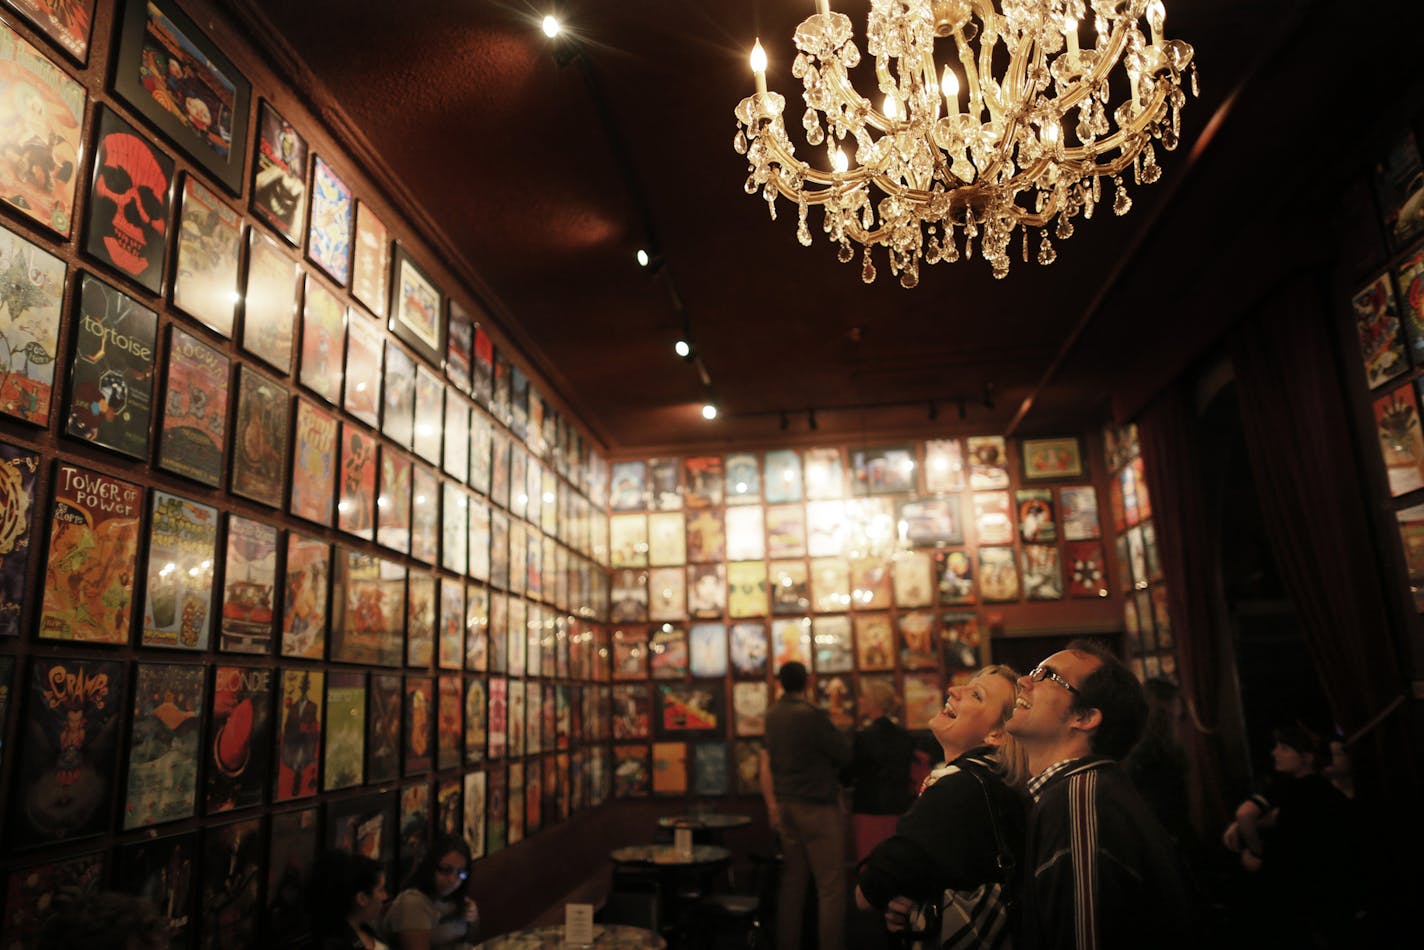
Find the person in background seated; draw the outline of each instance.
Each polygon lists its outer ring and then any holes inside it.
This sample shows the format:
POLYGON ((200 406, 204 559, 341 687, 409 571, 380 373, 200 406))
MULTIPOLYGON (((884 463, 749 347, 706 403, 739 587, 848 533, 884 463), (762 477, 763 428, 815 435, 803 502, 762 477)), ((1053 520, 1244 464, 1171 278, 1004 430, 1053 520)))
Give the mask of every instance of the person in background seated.
POLYGON ((394 950, 458 950, 476 942, 479 918, 477 906, 466 890, 472 854, 465 841, 458 836, 446 835, 437 838, 407 879, 404 888, 391 904, 385 916, 384 930, 394 950))
POLYGON ((911 804, 910 769, 913 757, 913 741, 906 729, 894 720, 899 704, 892 684, 882 680, 871 680, 865 686, 863 696, 864 712, 872 721, 854 734, 852 763, 843 776, 852 784, 852 828, 856 861, 863 861, 874 847, 893 833, 897 822, 911 804))
POLYGON ((132 895, 106 891, 85 896, 72 902, 59 903, 42 927, 35 946, 37 950, 166 950, 170 939, 168 922, 148 899, 132 895))
POLYGON ((1239 856, 1242 868, 1255 877, 1258 888, 1248 914, 1254 912, 1259 933, 1277 935, 1295 945, 1332 947, 1347 946, 1347 935, 1362 898, 1358 891, 1364 870, 1358 857, 1361 850, 1352 803, 1317 770, 1318 746, 1314 737, 1298 724, 1274 729, 1273 774, 1260 789, 1237 807, 1236 819, 1223 835, 1223 843, 1239 856))
POLYGON ((313 950, 387 950, 387 945, 378 938, 375 929, 388 898, 383 867, 370 857, 333 849, 321 855, 313 867, 308 888, 308 909, 310 914, 313 950))
POLYGON ((1007 946, 1012 928, 1002 887, 1010 883, 1022 856, 1026 807, 1020 793, 1027 766, 1004 725, 1013 712, 1018 674, 1006 666, 988 666, 965 685, 948 688, 944 706, 927 724, 944 752, 946 765, 932 771, 919 797, 900 820, 894 835, 877 846, 862 864, 856 894, 858 908, 881 910, 891 931, 923 932, 930 945, 939 946, 943 935, 934 924, 944 891, 970 892, 985 884, 996 890, 974 906, 984 913, 971 946, 986 947, 1007 946), (928 920, 905 920, 906 912, 928 901, 928 920))
POLYGON ((780 950, 799 950, 802 945, 801 921, 809 877, 816 881, 818 942, 819 950, 840 950, 844 944, 846 886, 846 822, 840 801, 839 771, 851 761, 851 737, 836 730, 826 711, 806 701, 808 678, 805 665, 792 660, 781 667, 777 675, 784 692, 766 713, 765 746, 761 753, 760 785, 771 826, 780 836, 783 859, 778 900, 776 947, 780 950))

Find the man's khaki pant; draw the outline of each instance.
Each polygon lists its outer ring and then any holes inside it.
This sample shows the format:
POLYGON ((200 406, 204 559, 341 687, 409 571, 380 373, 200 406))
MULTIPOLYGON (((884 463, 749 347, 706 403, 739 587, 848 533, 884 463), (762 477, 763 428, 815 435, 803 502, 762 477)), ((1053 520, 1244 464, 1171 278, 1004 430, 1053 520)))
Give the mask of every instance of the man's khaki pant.
POLYGON ((819 950, 842 950, 846 908, 846 817, 838 803, 821 804, 781 800, 778 804, 782 824, 781 839, 783 858, 778 905, 776 950, 798 950, 802 947, 801 928, 808 877, 815 877, 818 911, 819 950))

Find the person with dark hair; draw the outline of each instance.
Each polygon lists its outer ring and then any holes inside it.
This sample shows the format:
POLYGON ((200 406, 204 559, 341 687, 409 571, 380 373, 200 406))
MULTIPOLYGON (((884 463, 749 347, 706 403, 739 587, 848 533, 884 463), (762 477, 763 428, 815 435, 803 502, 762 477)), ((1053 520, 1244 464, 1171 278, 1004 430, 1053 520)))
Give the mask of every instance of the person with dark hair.
POLYGON ((1359 884, 1364 878, 1356 817, 1352 803, 1318 770, 1317 764, 1324 756, 1317 738, 1298 724, 1274 729, 1272 753, 1273 773, 1257 792, 1240 804, 1222 840, 1228 849, 1238 855, 1243 870, 1256 879, 1245 912, 1261 934, 1279 935, 1283 942, 1311 946, 1341 946, 1362 901, 1359 884), (1298 913, 1300 907, 1310 907, 1310 914, 1298 913))
POLYGON ((1194 853, 1196 837, 1191 825, 1188 797, 1188 761, 1177 732, 1184 715, 1179 687, 1169 679, 1159 676, 1149 678, 1142 684, 1148 710, 1146 727, 1140 739, 1123 761, 1123 765, 1137 790, 1159 821, 1179 846, 1194 853))
POLYGON ((843 775, 852 787, 852 829, 854 853, 857 861, 864 860, 873 848, 892 834, 899 819, 911 804, 910 772, 916 745, 907 730, 893 718, 898 710, 898 699, 892 682, 876 679, 863 683, 861 701, 870 722, 853 735, 853 761, 843 775))
POLYGON ((71 901, 57 902, 51 914, 42 926, 35 946, 36 950, 166 950, 170 941, 169 924, 150 900, 135 895, 103 891, 71 901))
POLYGON ((1078 640, 1019 679, 1016 708, 1006 727, 1027 751, 1031 779, 1027 787, 1033 802, 1027 825, 1019 950, 1189 946, 1195 931, 1192 900, 1169 838, 1116 761, 1131 749, 1142 730, 1147 707, 1135 676, 1109 651, 1094 642, 1078 640))
POLYGON ((466 891, 472 855, 464 838, 454 835, 443 835, 435 840, 408 877, 402 890, 391 904, 385 916, 384 929, 395 950, 459 950, 476 942, 479 918, 477 905, 466 891))
POLYGON ((766 714, 765 745, 760 758, 760 784, 772 828, 780 834, 783 859, 777 914, 777 947, 781 950, 798 950, 801 946, 801 922, 808 880, 814 876, 817 896, 819 947, 823 950, 839 950, 843 945, 847 889, 846 871, 846 820, 840 804, 837 772, 851 761, 851 740, 834 727, 827 712, 806 701, 808 678, 805 665, 792 660, 781 667, 777 674, 784 692, 766 714))
POLYGON ((307 901, 311 924, 313 950, 387 950, 387 946, 377 935, 375 928, 388 898, 385 882, 385 873, 380 863, 366 856, 333 849, 321 855, 313 866, 307 891, 307 901))

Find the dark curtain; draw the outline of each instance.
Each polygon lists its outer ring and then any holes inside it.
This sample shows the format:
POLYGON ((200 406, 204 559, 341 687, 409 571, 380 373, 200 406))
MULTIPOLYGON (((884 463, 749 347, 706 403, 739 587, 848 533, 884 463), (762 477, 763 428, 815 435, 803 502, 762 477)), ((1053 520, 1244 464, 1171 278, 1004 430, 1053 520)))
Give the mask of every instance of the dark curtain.
POLYGON ((1190 386, 1180 380, 1162 393, 1138 416, 1139 436, 1152 506, 1159 557, 1167 589, 1169 614, 1175 641, 1179 679, 1190 719, 1184 740, 1194 771, 1193 799, 1198 810, 1199 828, 1207 841, 1229 822, 1234 802, 1226 802, 1218 719, 1219 707, 1218 667, 1226 638, 1218 629, 1216 609, 1217 544, 1212 536, 1207 515, 1196 435, 1198 425, 1190 386))
POLYGON ((1329 321, 1328 295, 1309 278, 1301 278, 1266 300, 1259 312, 1233 332, 1230 342, 1245 436, 1269 542, 1284 583, 1296 607, 1304 639, 1339 727, 1348 735, 1372 725, 1351 748, 1363 795, 1373 793, 1379 804, 1402 806, 1397 814, 1411 823, 1418 818, 1417 763, 1409 732, 1404 672, 1396 654, 1390 613, 1384 598, 1384 574, 1372 534, 1346 408, 1350 396, 1340 377, 1329 321))

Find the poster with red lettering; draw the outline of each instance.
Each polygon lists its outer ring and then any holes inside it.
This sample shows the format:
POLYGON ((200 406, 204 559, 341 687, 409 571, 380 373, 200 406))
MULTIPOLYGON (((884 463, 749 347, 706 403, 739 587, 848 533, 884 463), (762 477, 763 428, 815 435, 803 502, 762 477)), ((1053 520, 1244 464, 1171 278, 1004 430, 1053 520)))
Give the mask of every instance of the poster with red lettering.
POLYGON ((264 668, 221 665, 214 668, 214 684, 209 717, 209 731, 205 749, 204 806, 208 815, 262 804, 270 771, 272 728, 271 712, 274 671, 264 668))
POLYGON ((70 465, 56 465, 51 512, 49 544, 38 638, 112 644, 128 642, 143 490, 139 486, 70 465))
POLYGON ((40 656, 32 659, 19 760, 13 781, 6 849, 19 849, 99 835, 108 829, 116 787, 114 771, 126 690, 126 663, 81 658, 40 656))

